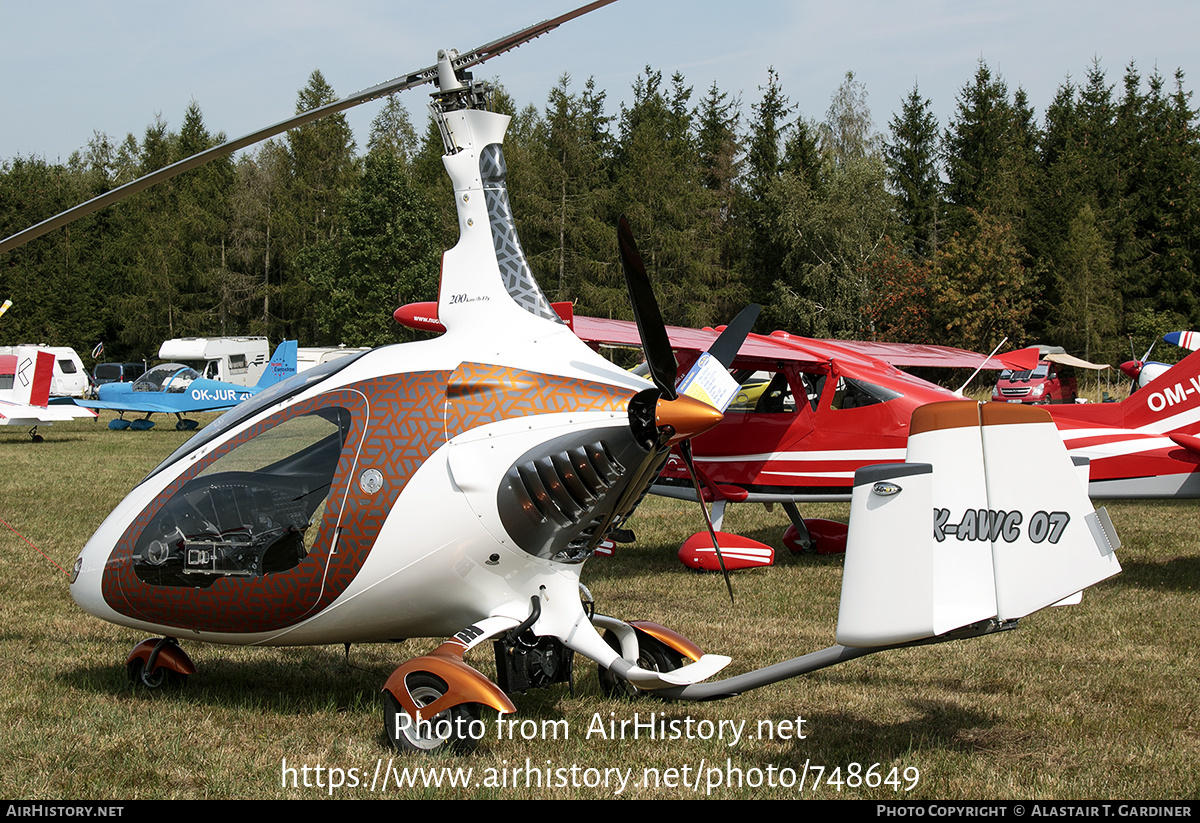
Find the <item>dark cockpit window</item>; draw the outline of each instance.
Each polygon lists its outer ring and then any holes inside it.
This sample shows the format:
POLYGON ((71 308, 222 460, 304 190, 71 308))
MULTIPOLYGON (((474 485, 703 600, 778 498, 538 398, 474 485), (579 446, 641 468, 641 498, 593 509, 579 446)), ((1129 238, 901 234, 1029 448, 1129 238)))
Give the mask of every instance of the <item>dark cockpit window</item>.
POLYGON ((169 363, 156 366, 145 373, 132 384, 131 389, 136 392, 183 392, 191 382, 199 377, 198 371, 179 363, 169 363))
POLYGON ((206 588, 220 578, 244 578, 287 571, 306 559, 316 541, 328 501, 331 485, 350 429, 351 413, 341 408, 331 407, 290 418, 252 437, 213 462, 174 493, 137 538, 133 555, 134 571, 142 581, 154 585, 206 588))
POLYGON ((774 375, 764 389, 756 402, 754 409, 755 413, 794 413, 796 409, 796 402, 785 372, 779 372, 774 375))
POLYGON ((860 408, 888 401, 902 396, 899 392, 860 380, 840 376, 831 405, 832 410, 860 408))
POLYGON ((753 371, 743 369, 734 372, 733 376, 740 384, 739 391, 727 412, 743 412, 777 414, 789 414, 797 412, 807 402, 814 411, 817 406, 825 377, 821 374, 798 373, 794 383, 787 372, 753 371), (797 390, 803 393, 802 399, 797 390))

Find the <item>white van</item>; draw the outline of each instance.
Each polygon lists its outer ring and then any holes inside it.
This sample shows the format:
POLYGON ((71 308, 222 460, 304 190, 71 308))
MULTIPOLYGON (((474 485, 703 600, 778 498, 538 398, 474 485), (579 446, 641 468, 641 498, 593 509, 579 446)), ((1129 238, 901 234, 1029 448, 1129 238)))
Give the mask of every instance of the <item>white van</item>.
POLYGON ((257 384, 269 361, 271 353, 267 337, 248 337, 196 338, 180 338, 168 340, 161 345, 158 355, 161 360, 184 364, 196 370, 201 377, 244 386, 253 386, 257 384))

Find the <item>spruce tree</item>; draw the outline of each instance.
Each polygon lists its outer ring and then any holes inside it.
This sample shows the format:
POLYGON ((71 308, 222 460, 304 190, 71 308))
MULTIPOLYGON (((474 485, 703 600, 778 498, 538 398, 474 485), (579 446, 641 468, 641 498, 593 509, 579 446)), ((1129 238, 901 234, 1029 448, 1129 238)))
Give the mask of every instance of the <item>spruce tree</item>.
POLYGON ((927 259, 936 253, 942 221, 941 183, 938 159, 939 126, 930 100, 922 96, 916 84, 903 102, 900 113, 893 116, 890 124, 891 140, 885 144, 883 149, 891 187, 897 198, 898 215, 904 228, 903 235, 905 243, 919 259, 927 259))

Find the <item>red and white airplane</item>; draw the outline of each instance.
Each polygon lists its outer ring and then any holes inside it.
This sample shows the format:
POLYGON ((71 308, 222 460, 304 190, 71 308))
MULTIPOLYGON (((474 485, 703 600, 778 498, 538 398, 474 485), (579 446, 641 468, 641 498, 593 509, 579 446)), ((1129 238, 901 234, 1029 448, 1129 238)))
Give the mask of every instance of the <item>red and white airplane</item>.
MULTIPOLYGON (((719 530, 725 504, 732 502, 781 503, 792 521, 783 542, 794 550, 838 551, 846 544, 844 524, 801 519, 796 503, 849 500, 856 471, 864 466, 905 461, 912 414, 919 407, 956 398, 953 392, 901 371, 899 367, 978 368, 984 356, 947 347, 812 339, 776 332, 769 335, 750 334, 733 362, 733 373, 748 387, 766 382, 763 391, 748 390, 726 411, 722 424, 693 440, 694 458, 705 482, 704 497, 714 501, 713 522, 719 530)), ((1045 405, 1073 458, 1090 459, 1089 495, 1094 499, 1200 497, 1200 353, 1195 353, 1121 403, 1045 405)), ((572 320, 575 332, 591 345, 637 346, 633 323, 576 316, 572 320)), ((721 549, 736 566, 770 565, 774 550, 746 538, 722 533, 721 549)), ((717 336, 717 331, 673 328, 668 331, 683 373, 717 336)), ((683 460, 673 453, 652 491, 667 496, 695 500, 696 493, 683 460)), ((717 568, 708 533, 700 532, 687 542, 681 556, 689 566, 717 568)))
POLYGON ((48 403, 55 359, 54 354, 36 347, 19 346, 12 355, 0 355, 0 425, 31 426, 31 435, 36 442, 42 440, 36 431, 37 426, 83 418, 95 418, 97 412, 70 404, 58 405, 48 403))

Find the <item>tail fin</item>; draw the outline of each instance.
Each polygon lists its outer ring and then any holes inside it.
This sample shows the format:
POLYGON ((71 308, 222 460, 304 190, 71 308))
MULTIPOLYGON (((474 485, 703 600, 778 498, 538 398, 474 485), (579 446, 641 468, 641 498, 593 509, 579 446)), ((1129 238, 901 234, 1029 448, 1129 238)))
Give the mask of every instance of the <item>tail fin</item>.
POLYGON ((13 387, 13 396, 16 402, 37 406, 48 406, 55 359, 55 354, 38 348, 21 346, 15 349, 17 359, 13 387))
POLYGON ((988 619, 1012 620, 1057 603, 1121 570, 1113 552, 1119 544, 1105 513, 1093 511, 1078 470, 1069 457, 1054 424, 1046 411, 1029 407, 956 401, 925 406, 914 412, 906 464, 867 467, 856 472, 837 638, 845 646, 874 647, 922 640, 988 619))
POLYGON ((295 374, 297 370, 298 341, 282 341, 277 348, 256 386, 258 388, 265 388, 275 384, 295 374))
POLYGON ((1200 350, 1189 355, 1122 402, 1124 421, 1127 426, 1164 434, 1179 433, 1193 435, 1200 434, 1200 350))

